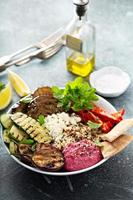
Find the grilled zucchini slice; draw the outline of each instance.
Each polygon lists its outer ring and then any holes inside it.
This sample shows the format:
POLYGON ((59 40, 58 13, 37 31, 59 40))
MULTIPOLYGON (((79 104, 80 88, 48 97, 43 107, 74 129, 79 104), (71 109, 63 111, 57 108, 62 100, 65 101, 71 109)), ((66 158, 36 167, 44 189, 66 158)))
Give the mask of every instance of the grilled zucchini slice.
POLYGON ((21 141, 25 138, 28 138, 28 135, 22 130, 17 127, 18 126, 13 125, 11 129, 10 130, 10 137, 16 140, 17 141, 21 141))
POLYGON ((11 154, 16 154, 17 152, 17 146, 12 140, 9 144, 9 150, 11 154))
POLYGON ((10 143, 9 132, 8 128, 7 130, 6 128, 3 133, 3 139, 5 143, 10 143))
POLYGON ((11 119, 9 114, 7 113, 3 114, 2 114, 0 118, 0 120, 2 124, 4 127, 5 128, 7 128, 8 129, 9 127, 10 129, 13 124, 12 120, 11 119))
POLYGON ((43 127, 34 119, 30 117, 23 113, 19 112, 16 113, 11 115, 11 118, 15 124, 25 131, 29 136, 39 143, 50 143, 52 140, 51 136, 48 134, 48 130, 44 127, 43 127))

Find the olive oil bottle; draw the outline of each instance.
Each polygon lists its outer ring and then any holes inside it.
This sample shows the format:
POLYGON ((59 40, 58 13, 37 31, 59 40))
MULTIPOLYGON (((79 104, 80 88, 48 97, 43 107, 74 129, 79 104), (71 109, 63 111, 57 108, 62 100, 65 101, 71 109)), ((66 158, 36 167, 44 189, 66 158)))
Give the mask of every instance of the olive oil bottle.
POLYGON ((75 18, 67 28, 66 37, 66 59, 67 69, 71 72, 77 75, 84 77, 88 75, 93 69, 95 64, 95 29, 91 24, 87 22, 86 9, 87 11, 87 5, 89 2, 89 0, 73 0, 73 2, 76 6, 76 16, 75 18))

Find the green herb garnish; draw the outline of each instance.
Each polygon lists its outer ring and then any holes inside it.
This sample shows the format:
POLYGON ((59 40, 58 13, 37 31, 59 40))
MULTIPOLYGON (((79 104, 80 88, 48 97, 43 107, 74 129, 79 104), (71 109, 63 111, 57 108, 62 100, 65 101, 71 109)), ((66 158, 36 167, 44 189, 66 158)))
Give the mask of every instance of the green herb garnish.
POLYGON ((96 129, 100 128, 102 124, 98 123, 95 123, 91 121, 88 121, 87 123, 90 128, 92 129, 96 129))
POLYGON ((36 120, 41 124, 39 125, 43 125, 45 123, 45 119, 44 115, 39 115, 38 119, 36 120))
POLYGON ((23 139, 20 143, 21 144, 25 144, 32 145, 36 142, 34 140, 30 139, 23 139))
POLYGON ((26 103, 25 104, 31 103, 31 102, 33 99, 34 98, 30 95, 28 95, 20 99, 21 104, 22 103, 26 103))
POLYGON ((79 111, 85 109, 92 109, 93 107, 93 102, 98 100, 98 98, 96 94, 95 95, 96 90, 97 89, 93 88, 86 82, 80 77, 78 77, 72 82, 68 82, 65 87, 65 89, 60 89, 59 87, 55 86, 52 87, 53 94, 56 99, 58 99, 59 103, 58 104, 59 107, 63 107, 65 111, 69 111, 71 109, 74 111, 79 111))
POLYGON ((98 138, 97 139, 96 138, 94 142, 96 146, 102 147, 103 146, 101 142, 100 142, 98 138))
POLYGON ((0 83, 0 91, 5 88, 5 83, 4 85, 1 81, 0 83))

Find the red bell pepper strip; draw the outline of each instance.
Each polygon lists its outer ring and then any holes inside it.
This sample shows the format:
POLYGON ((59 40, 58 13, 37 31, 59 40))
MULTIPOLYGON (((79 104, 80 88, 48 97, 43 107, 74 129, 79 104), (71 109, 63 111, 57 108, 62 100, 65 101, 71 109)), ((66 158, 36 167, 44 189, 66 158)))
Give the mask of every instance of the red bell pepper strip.
POLYGON ((106 133, 110 131, 114 125, 114 124, 109 121, 107 122, 103 122, 96 116, 91 112, 86 110, 81 110, 83 111, 79 111, 78 114, 81 118, 83 122, 85 122, 92 121, 92 122, 101 124, 103 126, 100 127, 103 133, 106 133))
POLYGON ((87 110, 81 110, 83 111, 79 111, 77 114, 82 118, 80 119, 84 122, 90 121, 89 120, 93 122, 102 124, 102 122, 99 118, 99 117, 96 116, 91 112, 87 110))
POLYGON ((81 118, 83 122, 91 121, 97 123, 102 124, 101 129, 103 133, 107 133, 112 129, 114 125, 118 123, 123 119, 123 114, 124 116, 125 111, 126 110, 122 109, 118 112, 111 114, 106 113, 102 108, 95 106, 91 111, 85 110, 80 111, 77 113, 81 118))
POLYGON ((109 121, 113 123, 114 124, 116 124, 120 122, 123 118, 122 116, 124 115, 125 111, 126 110, 122 109, 118 112, 113 114, 109 114, 104 111, 104 110, 99 107, 96 106, 90 111, 97 116, 104 122, 108 122, 109 121))
POLYGON ((113 123, 112 124, 109 120, 108 122, 104 122, 101 127, 102 132, 104 133, 108 133, 113 127, 114 126, 113 123))
POLYGON ((117 119, 117 123, 119 123, 123 118, 124 113, 125 115, 125 109, 123 107, 121 110, 117 112, 112 114, 112 116, 116 118, 117 119))

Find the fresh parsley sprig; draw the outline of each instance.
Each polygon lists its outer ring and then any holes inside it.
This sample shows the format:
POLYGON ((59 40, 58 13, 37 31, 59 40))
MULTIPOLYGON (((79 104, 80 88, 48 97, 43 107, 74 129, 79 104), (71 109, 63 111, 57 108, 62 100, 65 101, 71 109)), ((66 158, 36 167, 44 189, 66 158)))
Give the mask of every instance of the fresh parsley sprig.
POLYGON ((79 111, 85 109, 92 109, 93 107, 93 102, 98 100, 98 98, 96 94, 95 95, 96 90, 97 89, 93 88, 86 82, 80 77, 79 77, 72 81, 71 83, 71 81, 66 84, 65 89, 60 89, 59 87, 55 86, 52 87, 53 94, 56 99, 58 99, 59 103, 58 104, 59 107, 63 107, 65 111, 69 111, 71 109, 74 111, 79 111))
POLYGON ((91 129, 97 129, 101 127, 102 125, 103 124, 97 123, 95 123, 91 121, 88 121, 87 124, 91 129))
POLYGON ((94 142, 96 146, 102 147, 103 145, 97 137, 94 142))
POLYGON ((39 125, 43 125, 45 123, 45 119, 44 115, 39 115, 37 121, 41 124, 39 125))

